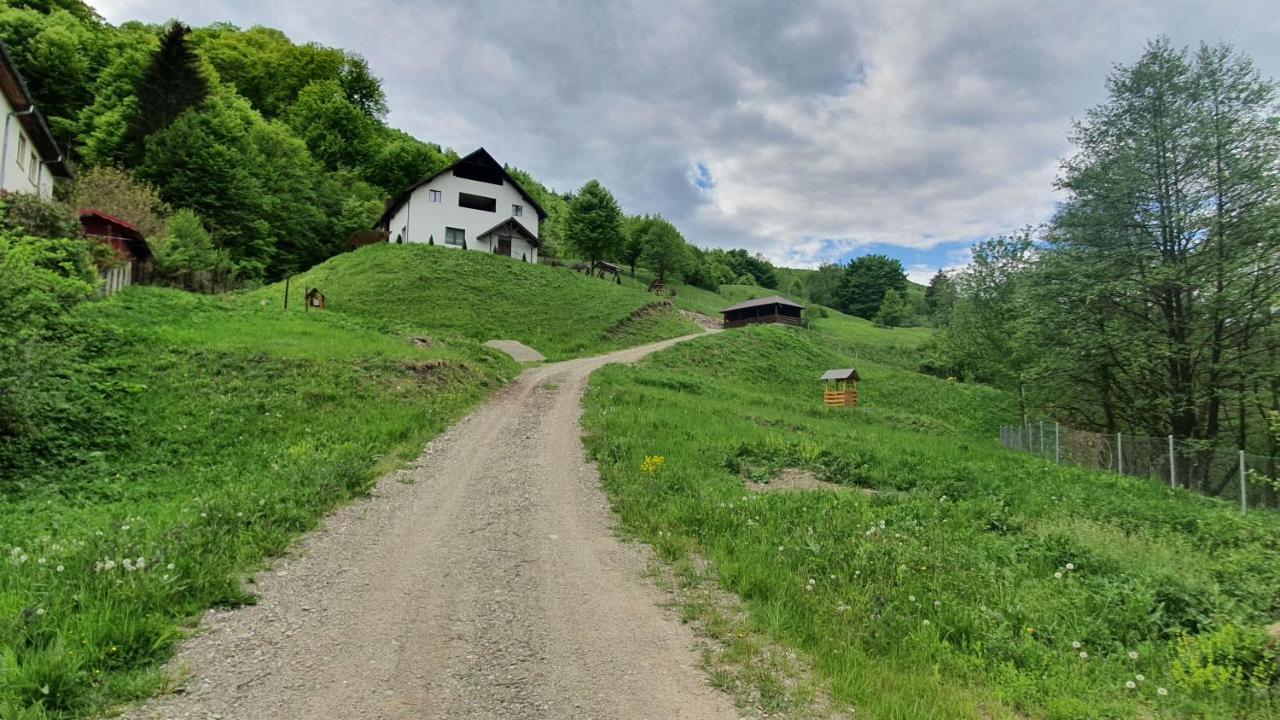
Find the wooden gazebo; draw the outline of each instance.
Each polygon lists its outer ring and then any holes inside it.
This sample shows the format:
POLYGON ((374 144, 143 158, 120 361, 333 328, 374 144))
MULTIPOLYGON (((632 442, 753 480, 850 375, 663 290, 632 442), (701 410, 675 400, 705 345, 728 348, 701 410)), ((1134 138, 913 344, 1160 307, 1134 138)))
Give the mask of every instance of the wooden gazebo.
POLYGON ((820 378, 823 384, 823 399, 825 404, 829 406, 854 406, 858 405, 857 383, 861 379, 856 369, 832 369, 824 373, 820 378))
POLYGON ((801 326, 803 306, 780 296, 772 296, 742 302, 720 311, 724 316, 723 327, 727 329, 758 323, 774 323, 801 326))

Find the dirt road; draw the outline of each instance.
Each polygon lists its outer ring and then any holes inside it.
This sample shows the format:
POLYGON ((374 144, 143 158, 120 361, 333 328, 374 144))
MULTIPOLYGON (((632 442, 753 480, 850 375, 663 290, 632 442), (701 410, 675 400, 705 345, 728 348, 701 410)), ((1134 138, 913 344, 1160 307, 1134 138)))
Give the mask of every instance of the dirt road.
POLYGON ((382 479, 372 497, 344 508, 257 581, 258 605, 206 615, 204 632, 185 643, 176 661, 193 674, 185 693, 156 700, 130 713, 137 718, 735 718, 730 698, 709 687, 698 665, 692 633, 658 605, 663 595, 643 580, 644 548, 620 543, 609 530, 613 521, 593 466, 585 461, 580 440, 580 398, 590 372, 608 362, 630 362, 675 340, 601 356, 546 365, 532 370, 429 445, 413 467, 382 479))

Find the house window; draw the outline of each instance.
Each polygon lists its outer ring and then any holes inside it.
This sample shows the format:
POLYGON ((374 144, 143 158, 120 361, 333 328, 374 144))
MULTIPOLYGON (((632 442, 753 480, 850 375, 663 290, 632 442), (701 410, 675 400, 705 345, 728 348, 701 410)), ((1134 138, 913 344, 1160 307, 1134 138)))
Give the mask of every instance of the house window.
POLYGON ((37 156, 33 151, 30 155, 30 160, 28 168, 28 175, 29 181, 33 184, 37 182, 39 161, 37 156))
POLYGON ((512 215, 516 217, 522 216, 523 210, 523 206, 519 204, 512 204, 512 215))
POLYGON ((461 247, 465 246, 465 230, 446 226, 445 239, 446 244, 449 245, 461 247))
POLYGON ((438 190, 429 190, 429 198, 430 202, 435 203, 441 203, 443 196, 442 192, 438 190))
POLYGON ((461 207, 489 212, 496 212, 496 199, 492 198, 465 193, 460 192, 458 204, 461 207))
POLYGON ((17 156, 17 163, 19 168, 26 169, 26 159, 28 142, 26 137, 20 133, 19 134, 17 156))

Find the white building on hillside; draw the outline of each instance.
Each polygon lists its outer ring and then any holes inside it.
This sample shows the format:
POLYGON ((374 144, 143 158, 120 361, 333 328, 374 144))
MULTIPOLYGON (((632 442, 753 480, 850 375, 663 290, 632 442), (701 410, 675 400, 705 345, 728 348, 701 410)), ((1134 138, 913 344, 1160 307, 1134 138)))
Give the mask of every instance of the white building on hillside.
POLYGON ((56 142, 4 46, 0 43, 0 98, 4 99, 0 107, 4 111, 3 133, 0 137, 0 191, 35 194, 45 199, 51 198, 55 181, 73 178, 72 172, 56 142))
POLYGON ((389 205, 376 227, 388 233, 388 241, 394 243, 423 243, 494 253, 536 263, 539 246, 539 223, 546 218, 546 213, 538 204, 490 154, 481 148, 403 191, 389 205))

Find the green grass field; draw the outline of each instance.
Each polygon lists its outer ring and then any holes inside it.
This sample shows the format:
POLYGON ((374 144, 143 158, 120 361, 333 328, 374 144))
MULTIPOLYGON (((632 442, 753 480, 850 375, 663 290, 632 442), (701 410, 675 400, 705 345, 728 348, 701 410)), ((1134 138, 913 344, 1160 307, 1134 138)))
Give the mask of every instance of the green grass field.
POLYGON ((33 466, 27 474, 0 484, 0 709, 0 718, 93 715, 115 702, 147 695, 165 682, 159 670, 185 626, 205 607, 250 601, 240 586, 245 576, 338 504, 364 491, 381 472, 418 453, 423 444, 518 370, 506 356, 470 343, 439 343, 426 350, 337 313, 284 312, 241 297, 215 298, 158 289, 136 288, 78 309, 69 350, 76 362, 64 381, 77 418, 44 429, 65 436, 59 462, 33 466))
MULTIPOLYGON (((1015 416, 1012 400, 1002 392, 916 374, 907 360, 923 333, 881 329, 835 315, 806 330, 769 326, 730 331, 677 346, 632 367, 608 366, 593 376, 584 424, 607 491, 628 532, 654 546, 690 587, 715 581, 741 598, 750 614, 744 626, 709 625, 732 657, 752 658, 734 649, 755 632, 802 653, 837 703, 853 707, 859 718, 1269 718, 1278 716, 1276 650, 1268 648, 1265 627, 1280 617, 1280 517, 1270 513, 1242 514, 1225 504, 1132 478, 1061 467, 996 447, 997 427, 1015 416), (821 404, 817 375, 826 369, 853 365, 863 374, 858 409, 828 409, 821 404), (798 468, 845 490, 752 493, 743 480, 768 481, 785 468, 798 468)), ((779 683, 758 675, 757 698, 785 713, 779 683)), ((690 604, 685 613, 694 619, 705 612, 690 604)))
MULTIPOLYGON (((618 285, 561 268, 517 262, 505 257, 434 246, 378 244, 336 257, 290 280, 291 306, 301 307, 305 287, 319 287, 326 296, 328 311, 360 317, 387 329, 429 333, 441 337, 457 336, 480 342, 493 339, 513 339, 535 348, 551 360, 566 359, 698 332, 698 328, 675 311, 654 305, 656 298, 639 287, 618 285)), ((284 285, 280 283, 251 293, 253 299, 282 305, 284 285)))

